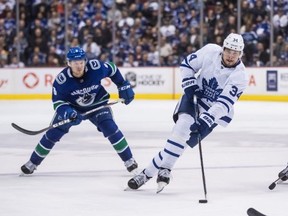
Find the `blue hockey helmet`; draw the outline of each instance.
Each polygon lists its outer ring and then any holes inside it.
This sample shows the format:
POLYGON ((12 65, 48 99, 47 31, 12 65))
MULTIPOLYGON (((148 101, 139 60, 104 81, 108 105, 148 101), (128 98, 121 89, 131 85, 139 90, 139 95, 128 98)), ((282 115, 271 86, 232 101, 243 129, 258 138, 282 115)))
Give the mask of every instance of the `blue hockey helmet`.
POLYGON ((86 54, 84 50, 82 48, 78 47, 71 47, 67 53, 66 57, 67 59, 67 61, 83 60, 87 59, 86 58, 86 54))

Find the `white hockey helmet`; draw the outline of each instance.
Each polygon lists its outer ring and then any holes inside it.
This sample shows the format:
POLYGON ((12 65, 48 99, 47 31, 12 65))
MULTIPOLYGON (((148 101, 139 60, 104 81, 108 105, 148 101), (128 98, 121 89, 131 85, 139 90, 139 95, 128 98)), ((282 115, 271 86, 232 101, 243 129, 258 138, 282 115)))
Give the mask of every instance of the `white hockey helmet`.
POLYGON ((241 53, 240 57, 242 56, 244 47, 244 42, 243 37, 239 34, 234 33, 230 33, 225 39, 223 43, 223 51, 225 47, 226 48, 237 51, 240 51, 241 53))

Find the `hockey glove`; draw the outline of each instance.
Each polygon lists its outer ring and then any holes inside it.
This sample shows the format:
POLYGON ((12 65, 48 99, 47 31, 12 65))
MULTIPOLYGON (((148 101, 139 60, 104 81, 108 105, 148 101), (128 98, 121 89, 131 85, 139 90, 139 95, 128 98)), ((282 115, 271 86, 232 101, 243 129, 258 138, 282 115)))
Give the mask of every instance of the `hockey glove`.
POLYGON ((196 95, 197 97, 201 97, 202 94, 200 89, 197 83, 197 81, 195 77, 189 77, 191 78, 186 78, 182 80, 182 87, 185 93, 189 99, 193 100, 193 96, 196 95))
POLYGON ((209 114, 205 112, 204 113, 203 112, 197 120, 198 120, 197 124, 196 122, 190 126, 190 131, 191 131, 189 140, 187 142, 188 145, 193 148, 194 146, 198 144, 198 139, 202 140, 205 137, 212 131, 212 126, 214 123, 214 117, 209 114))
POLYGON ((127 81, 125 81, 121 84, 123 85, 118 86, 119 95, 119 99, 120 98, 124 99, 124 102, 126 105, 130 103, 134 98, 135 93, 134 92, 129 82, 127 81))
POLYGON ((80 124, 83 118, 81 114, 80 114, 74 109, 70 107, 69 107, 65 109, 63 117, 65 119, 69 119, 73 121, 69 122, 73 125, 77 125, 80 124))

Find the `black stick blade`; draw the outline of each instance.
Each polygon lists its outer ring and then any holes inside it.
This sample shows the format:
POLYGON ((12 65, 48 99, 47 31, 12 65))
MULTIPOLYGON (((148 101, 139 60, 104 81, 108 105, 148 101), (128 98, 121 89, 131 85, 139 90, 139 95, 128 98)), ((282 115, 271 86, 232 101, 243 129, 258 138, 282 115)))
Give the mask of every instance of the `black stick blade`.
POLYGON ((11 126, 17 130, 25 134, 30 135, 36 135, 42 133, 44 131, 46 131, 46 128, 38 131, 33 131, 25 129, 21 127, 14 123, 11 123, 11 126))
POLYGON ((272 190, 276 187, 276 183, 274 181, 269 187, 270 190, 272 190))
POLYGON ((248 216, 267 216, 261 213, 255 209, 253 208, 249 208, 247 211, 248 216))

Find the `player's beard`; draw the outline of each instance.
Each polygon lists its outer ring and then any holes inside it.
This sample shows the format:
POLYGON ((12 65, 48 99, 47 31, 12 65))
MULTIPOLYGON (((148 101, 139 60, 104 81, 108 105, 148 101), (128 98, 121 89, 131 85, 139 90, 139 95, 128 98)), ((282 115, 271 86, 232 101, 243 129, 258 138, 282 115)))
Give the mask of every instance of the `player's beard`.
POLYGON ((228 58, 224 58, 223 56, 222 61, 223 65, 227 67, 233 67, 238 61, 238 59, 234 60, 228 58))

